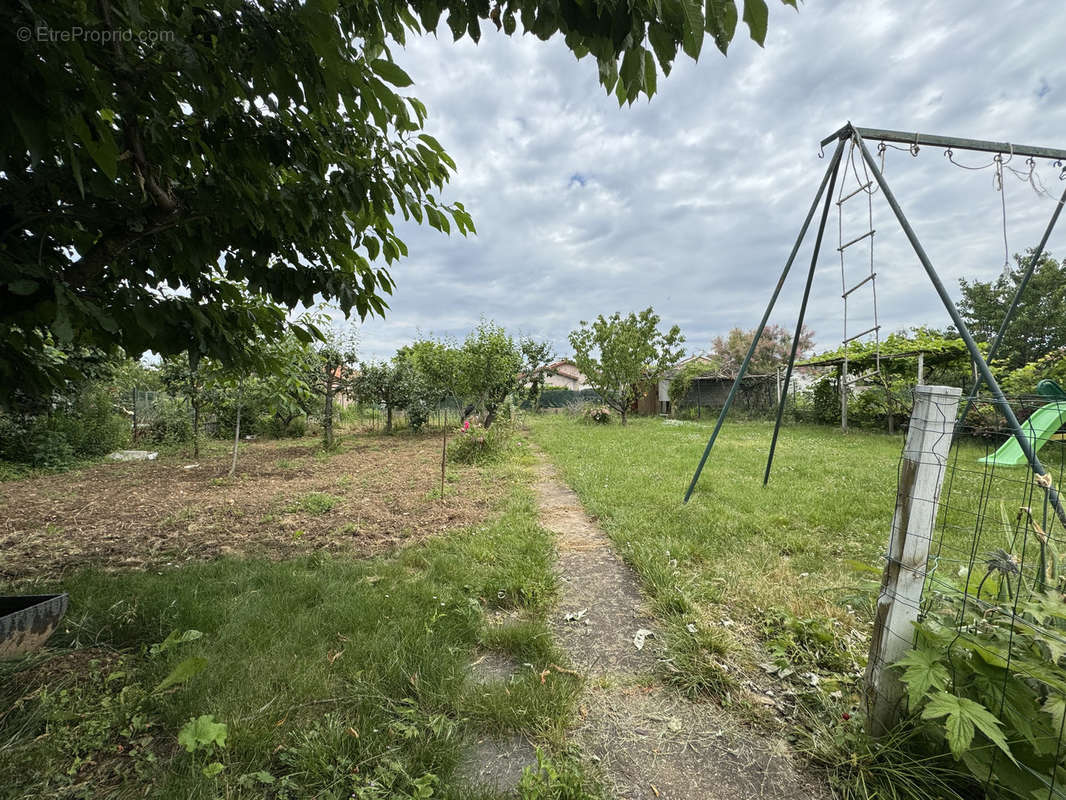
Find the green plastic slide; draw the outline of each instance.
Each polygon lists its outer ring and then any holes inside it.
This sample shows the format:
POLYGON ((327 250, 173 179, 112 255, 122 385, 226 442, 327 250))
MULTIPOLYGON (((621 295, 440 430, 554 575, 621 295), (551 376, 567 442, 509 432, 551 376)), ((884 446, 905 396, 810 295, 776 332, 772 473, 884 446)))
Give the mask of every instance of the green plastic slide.
MULTIPOLYGON (((1044 379, 1038 384, 1037 390, 1040 395, 1052 401, 1038 409, 1027 419, 1020 424, 1030 444, 1038 452, 1066 422, 1066 392, 1054 381, 1044 379)), ((1028 462, 1016 437, 1012 436, 993 455, 979 459, 979 463, 1001 466, 1026 466, 1028 462)))

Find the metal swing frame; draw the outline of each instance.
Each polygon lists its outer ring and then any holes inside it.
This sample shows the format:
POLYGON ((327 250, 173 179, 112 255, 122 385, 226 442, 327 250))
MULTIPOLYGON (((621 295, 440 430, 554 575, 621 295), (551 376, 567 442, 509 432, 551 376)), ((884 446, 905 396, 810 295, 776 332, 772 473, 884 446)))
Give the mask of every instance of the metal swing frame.
POLYGON ((1066 160, 1066 150, 970 139, 857 127, 850 122, 821 142, 822 148, 837 142, 823 178, 722 409, 684 497, 685 504, 690 499, 724 422, 759 341, 824 195, 825 199, 807 275, 763 479, 764 487, 769 480, 800 336, 845 144, 850 141, 855 143, 967 348, 979 373, 956 425, 956 431, 964 421, 983 382, 988 388, 994 403, 1005 419, 1060 520, 1066 526, 1066 514, 1058 491, 1023 430, 988 365, 997 350, 1066 202, 1066 190, 1058 201, 1042 236, 1026 265, 1014 297, 985 358, 982 354, 889 185, 866 145, 866 139, 910 145, 913 154, 923 145, 950 149, 987 152, 1053 160, 1060 167, 1066 160))

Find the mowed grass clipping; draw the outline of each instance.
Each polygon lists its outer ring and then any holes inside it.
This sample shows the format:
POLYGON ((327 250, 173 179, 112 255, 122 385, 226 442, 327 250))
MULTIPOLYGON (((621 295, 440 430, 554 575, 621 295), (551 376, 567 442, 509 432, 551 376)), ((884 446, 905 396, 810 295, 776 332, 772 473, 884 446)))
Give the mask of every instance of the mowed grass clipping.
POLYGON ((60 587, 71 594, 70 610, 50 653, 31 662, 4 666, 0 708, 0 795, 7 797, 218 797, 337 798, 470 797, 470 791, 454 784, 453 774, 468 739, 484 728, 520 730, 552 745, 571 712, 577 682, 554 672, 539 676, 558 655, 550 643, 543 614, 554 593, 551 539, 537 524, 535 503, 528 489, 528 456, 524 465, 512 459, 487 469, 485 480, 505 482, 512 488, 496 519, 371 561, 316 555, 283 562, 230 558, 157 573, 83 571, 60 587), (472 691, 466 674, 477 649, 495 646, 533 664, 509 686, 472 691), (225 747, 209 743, 188 753, 177 734, 192 718, 228 726, 225 747), (484 611, 501 605, 520 609, 520 620, 512 631, 487 633, 484 611), (207 666, 186 681, 160 690, 155 688, 179 663, 202 658, 207 666), (172 631, 189 640, 153 654, 172 631))

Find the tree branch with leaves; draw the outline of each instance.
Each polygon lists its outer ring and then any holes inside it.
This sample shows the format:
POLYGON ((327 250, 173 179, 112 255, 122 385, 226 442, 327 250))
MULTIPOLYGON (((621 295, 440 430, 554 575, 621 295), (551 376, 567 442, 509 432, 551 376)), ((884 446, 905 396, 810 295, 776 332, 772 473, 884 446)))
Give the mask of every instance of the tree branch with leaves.
POLYGON ((624 317, 617 312, 608 317, 601 315, 590 324, 582 320, 578 329, 570 333, 569 340, 575 351, 575 364, 607 405, 619 413, 622 424, 626 423, 627 416, 640 395, 641 389, 657 381, 682 358, 684 339, 677 324, 664 332, 659 329, 660 318, 650 307, 638 313, 631 313, 624 317))
POLYGON ((13 386, 44 395, 70 372, 49 356, 51 347, 93 347, 138 356, 149 350, 167 357, 191 351, 227 364, 237 358, 240 340, 314 334, 284 313, 249 313, 233 300, 235 284, 290 310, 323 298, 348 315, 384 315, 394 284, 389 268, 409 253, 393 222, 400 217, 466 236, 475 229, 464 205, 439 198, 456 165, 426 127, 427 107, 404 90, 413 85, 390 48, 447 24, 454 38, 481 39, 483 21, 509 37, 520 30, 545 40, 559 34, 576 57, 593 56, 600 83, 623 104, 656 93, 658 74, 668 75, 680 51, 696 60, 708 35, 724 54, 741 19, 761 46, 770 17, 766 0, 665 0, 651 4, 609 0, 449 0, 433 3, 386 0, 376 3, 214 0, 190 4, 176 0, 23 0, 9 8, 7 30, 156 31, 165 37, 114 37, 109 46, 95 46, 75 37, 37 37, 0 49, 0 70, 19 79, 0 82, 0 104, 9 111, 0 127, 0 404, 9 401, 13 386))

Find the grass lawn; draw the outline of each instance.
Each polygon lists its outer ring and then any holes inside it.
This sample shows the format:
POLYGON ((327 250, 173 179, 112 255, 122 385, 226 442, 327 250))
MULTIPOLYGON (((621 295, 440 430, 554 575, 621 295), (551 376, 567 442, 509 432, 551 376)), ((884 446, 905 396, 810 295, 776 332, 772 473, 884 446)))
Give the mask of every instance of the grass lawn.
MULTIPOLYGON (((737 675, 760 678, 759 665, 771 662, 798 674, 810 669, 823 677, 823 688, 842 688, 844 705, 865 660, 873 606, 892 518, 903 437, 860 431, 844 434, 826 427, 790 426, 783 429, 770 484, 764 488, 761 481, 773 425, 760 422, 727 422, 688 505, 680 502, 713 426, 709 423, 670 424, 658 419, 637 418, 626 425, 588 425, 560 415, 532 419, 534 438, 562 468, 565 477, 642 578, 653 606, 668 627, 673 681, 686 690, 721 694, 736 685, 737 675)), ((939 521, 937 547, 950 576, 976 552, 979 565, 984 552, 1006 544, 999 521, 1000 498, 1012 519, 1026 493, 1018 471, 998 470, 982 517, 975 516, 984 469, 975 461, 987 451, 981 442, 960 444, 949 513, 939 521), (976 519, 982 523, 982 537, 976 549, 971 546, 976 519)))
MULTIPOLYGON (((551 644, 544 618, 554 590, 552 541, 538 524, 529 484, 530 457, 517 449, 499 463, 471 470, 460 482, 497 487, 486 519, 381 556, 361 560, 327 548, 282 560, 234 556, 133 570, 80 569, 51 584, 71 594, 71 608, 48 650, 24 662, 0 665, 0 793, 1 797, 336 798, 472 797, 454 775, 468 741, 485 730, 525 732, 550 749, 561 744, 561 732, 579 687, 575 678, 545 668, 562 660, 551 644), (511 680, 479 684, 468 679, 473 659, 497 650, 524 666, 511 680), (503 624, 488 625, 492 613, 504 617, 503 624)), ((362 475, 354 462, 349 486, 338 486, 335 463, 310 460, 299 492, 278 500, 311 517, 357 508, 362 475), (316 476, 333 482, 329 499, 310 493, 316 476)), ((392 447, 393 438, 366 437, 367 450, 392 447)), ((556 749, 557 763, 565 767, 569 756, 556 749)), ((37 581, 32 591, 46 591, 50 583, 37 581)), ((394 473, 391 479, 406 486, 406 476, 394 473)), ((422 445, 432 452, 437 441, 425 439, 422 445)), ((160 508, 160 519, 178 509, 160 508)), ((372 457, 367 469, 383 469, 372 457)), ((568 780, 583 780, 571 769, 568 780)))

